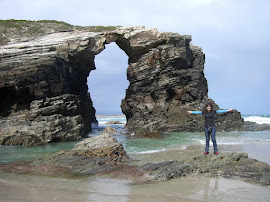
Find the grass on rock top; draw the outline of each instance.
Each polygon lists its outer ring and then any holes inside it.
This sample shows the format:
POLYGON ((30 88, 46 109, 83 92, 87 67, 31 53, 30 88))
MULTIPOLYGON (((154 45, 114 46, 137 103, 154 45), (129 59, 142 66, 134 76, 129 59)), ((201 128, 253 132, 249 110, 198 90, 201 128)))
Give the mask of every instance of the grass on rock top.
POLYGON ((65 32, 79 30, 94 32, 99 32, 112 31, 116 29, 118 27, 112 26, 75 26, 61 21, 49 20, 30 21, 28 20, 18 20, 12 19, 10 20, 0 20, 0 45, 4 45, 8 43, 12 38, 29 37, 39 36, 40 35, 48 33, 59 32, 65 32))

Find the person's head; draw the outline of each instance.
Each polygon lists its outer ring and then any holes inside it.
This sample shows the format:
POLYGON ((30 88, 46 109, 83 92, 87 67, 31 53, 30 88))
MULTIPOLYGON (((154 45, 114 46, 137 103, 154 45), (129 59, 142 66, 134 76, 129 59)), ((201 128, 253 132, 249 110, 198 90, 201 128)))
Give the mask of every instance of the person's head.
POLYGON ((211 103, 207 103, 204 108, 204 111, 212 111, 213 109, 213 105, 211 103))

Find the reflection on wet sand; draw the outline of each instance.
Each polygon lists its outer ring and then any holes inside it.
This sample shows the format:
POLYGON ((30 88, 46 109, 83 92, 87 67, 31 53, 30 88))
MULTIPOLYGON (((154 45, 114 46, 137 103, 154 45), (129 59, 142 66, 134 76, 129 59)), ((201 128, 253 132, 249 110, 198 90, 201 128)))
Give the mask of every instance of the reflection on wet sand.
POLYGON ((7 174, 0 172, 0 201, 7 201, 11 200, 16 201, 97 201, 156 201, 212 201, 216 200, 221 201, 253 201, 260 200, 264 201, 270 199, 270 187, 266 187, 247 183, 240 181, 221 178, 192 177, 186 177, 172 180, 165 182, 160 182, 152 184, 133 185, 127 180, 99 178, 77 179, 69 179, 55 178, 43 176, 35 176, 7 174))
MULTIPOLYGON (((224 201, 267 201, 270 197, 270 186, 263 186, 251 184, 237 180, 218 178, 197 177, 190 176, 172 180, 165 182, 159 182, 151 184, 132 185, 131 181, 118 179, 94 178, 61 178, 45 176, 19 175, 0 171, 0 201, 111 201, 141 201, 156 201, 224 201)), ((203 145, 192 145, 185 148, 177 147, 173 148, 157 153, 147 154, 129 155, 136 164, 143 164, 150 161, 155 162, 160 162, 168 160, 176 160, 180 161, 190 156, 198 154, 203 151, 203 145)), ((251 155, 259 159, 264 158, 265 162, 269 163, 269 157, 266 158, 257 148, 256 152, 252 151, 252 147, 236 145, 238 146, 220 146, 220 152, 241 151, 249 150, 251 155)), ((263 151, 267 150, 265 147, 263 151)))
POLYGON ((130 198, 138 199, 138 196, 141 196, 142 201, 151 201, 151 199, 157 199, 154 201, 181 201, 183 198, 185 202, 187 200, 196 201, 249 201, 268 200, 270 197, 270 187, 264 187, 262 186, 249 184, 241 181, 236 180, 232 180, 221 178, 206 178, 202 177, 198 178, 187 178, 174 179, 166 182, 162 182, 154 184, 140 185, 133 186, 131 191, 130 198), (161 200, 166 199, 168 200, 161 200))
POLYGON ((88 190, 91 190, 91 193, 88 194, 88 200, 93 201, 124 201, 122 202, 129 201, 130 190, 131 191, 130 181, 126 180, 111 179, 97 178, 94 180, 89 182, 88 186, 88 190))

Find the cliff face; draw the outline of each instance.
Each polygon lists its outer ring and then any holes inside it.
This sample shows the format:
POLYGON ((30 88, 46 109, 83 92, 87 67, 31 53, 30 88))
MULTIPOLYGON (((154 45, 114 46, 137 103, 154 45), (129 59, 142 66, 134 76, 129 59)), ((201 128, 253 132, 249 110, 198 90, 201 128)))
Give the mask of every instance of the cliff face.
MULTIPOLYGON (((191 37, 172 33, 161 33, 154 29, 146 29, 142 27, 134 27, 126 28, 120 27, 113 31, 96 32, 73 30, 66 32, 50 33, 34 37, 17 38, 4 45, 0 46, 0 126, 0 144, 22 144, 26 145, 39 144, 50 142, 76 140, 86 135, 91 129, 91 123, 96 123, 95 113, 86 82, 90 71, 95 69, 94 57, 105 48, 105 44, 115 42, 129 56, 129 65, 127 71, 127 76, 130 84, 126 92, 126 97, 122 101, 121 108, 127 119, 127 128, 131 130, 141 129, 146 130, 172 131, 195 130, 201 129, 203 119, 198 116, 187 115, 186 111, 199 109, 209 100, 207 94, 207 82, 203 74, 204 62, 204 54, 201 49, 190 44, 191 37)), ((225 114, 219 117, 219 129, 237 127, 242 124, 240 113, 225 114)))
POLYGON ((100 35, 92 33, 80 32, 64 32, 45 35, 26 41, 16 41, 7 45, 1 46, 0 53, 1 60, 0 67, 0 92, 1 98, 0 102, 1 106, 0 112, 1 118, 0 122, 1 126, 1 140, 2 144, 32 144, 48 142, 77 140, 87 134, 91 129, 91 123, 96 122, 95 115, 95 109, 93 108, 86 81, 91 69, 94 69, 94 55, 98 53, 99 49, 98 41, 100 40, 100 35))
MULTIPOLYGON (((127 118, 127 128, 140 132, 149 131, 194 131, 203 130, 204 120, 202 116, 187 115, 187 110, 202 110, 203 106, 209 102, 213 103, 216 110, 220 107, 212 100, 208 98, 208 90, 207 81, 204 75, 205 56, 200 47, 191 45, 191 36, 185 36, 174 33, 160 33, 155 30, 132 31, 117 39, 116 43, 126 52, 129 57, 129 65, 127 71, 127 78, 131 82, 126 92, 126 97, 122 101, 121 107, 123 112, 127 118)), ((233 113, 218 115, 217 120, 218 130, 232 130, 240 127, 242 124, 241 114, 235 110, 233 113)))

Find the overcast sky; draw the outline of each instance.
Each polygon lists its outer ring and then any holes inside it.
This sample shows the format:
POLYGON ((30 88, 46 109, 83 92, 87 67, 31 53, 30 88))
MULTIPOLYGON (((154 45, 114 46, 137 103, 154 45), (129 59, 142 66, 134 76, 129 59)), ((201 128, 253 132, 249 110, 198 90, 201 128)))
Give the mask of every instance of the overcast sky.
MULTIPOLYGON (((143 25, 147 28, 156 28, 160 31, 192 35, 192 44, 201 47, 206 55, 205 74, 208 81, 209 95, 222 108, 235 108, 243 114, 270 114, 269 102, 270 98, 270 24, 270 0, 166 0, 138 0, 134 1, 120 0, 100 0, 96 1, 86 0, 0 0, 0 19, 14 19, 41 20, 45 19, 63 21, 75 25, 99 25, 106 26, 113 25, 132 26, 143 25)), ((127 55, 114 44, 106 45, 105 50, 96 57, 97 70, 90 72, 89 88, 97 113, 121 113, 120 103, 125 94, 128 83, 126 79, 127 55)))

